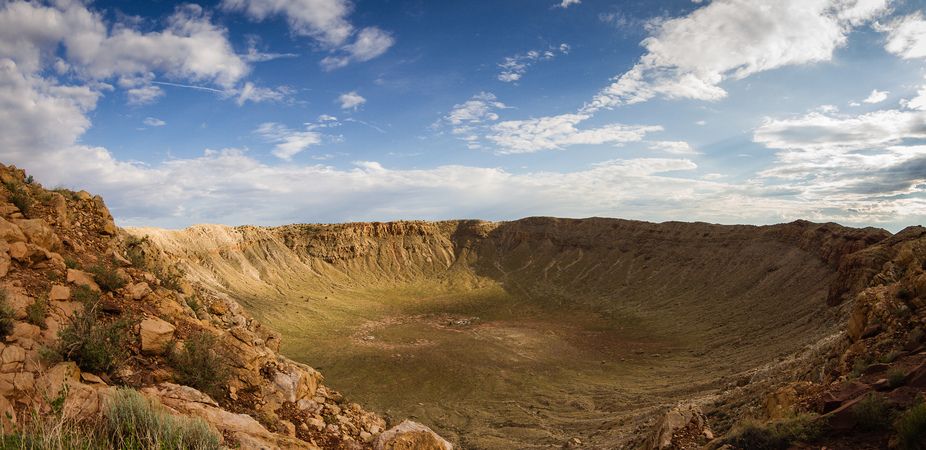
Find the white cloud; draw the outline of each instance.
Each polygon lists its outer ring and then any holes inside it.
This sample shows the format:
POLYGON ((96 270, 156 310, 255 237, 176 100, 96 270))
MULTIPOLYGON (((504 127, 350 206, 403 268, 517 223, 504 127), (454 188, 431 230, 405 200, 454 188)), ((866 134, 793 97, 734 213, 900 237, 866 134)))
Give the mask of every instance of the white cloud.
POLYGON ((469 125, 498 120, 499 117, 496 111, 507 108, 505 104, 497 99, 493 93, 481 92, 462 104, 456 104, 448 115, 443 119, 455 126, 464 125, 469 125))
POLYGON ((770 148, 825 152, 877 148, 899 143, 905 139, 926 139, 926 114, 918 111, 881 110, 857 116, 839 117, 818 113, 787 119, 768 119, 755 131, 754 140, 770 148))
POLYGON ((340 104, 341 109, 348 110, 348 109, 355 110, 361 106, 366 103, 367 100, 355 91, 350 91, 352 92, 345 93, 339 96, 338 101, 340 104))
POLYGON ((611 124, 596 128, 580 129, 576 127, 591 116, 579 114, 562 114, 564 115, 545 117, 534 119, 505 121, 492 125, 487 138, 499 147, 497 152, 502 154, 531 153, 546 150, 553 150, 575 145, 618 144, 641 141, 647 133, 663 130, 661 126, 641 126, 617 124, 611 124))
POLYGON ((780 182, 782 188, 819 207, 858 215, 862 217, 921 215, 926 212, 926 202, 922 198, 926 188, 926 147, 916 143, 926 138, 926 112, 913 109, 881 110, 859 115, 828 115, 817 113, 786 119, 767 119, 754 133, 754 141, 777 151, 775 165, 758 173, 761 178, 780 182))
POLYGON ((686 98, 712 101, 724 98, 727 93, 719 84, 729 79, 742 79, 756 73, 782 67, 830 60, 835 49, 843 45, 850 30, 884 12, 889 0, 715 0, 686 16, 664 21, 655 28, 655 33, 641 43, 647 51, 632 69, 617 78, 584 107, 584 113, 625 104, 639 103, 659 96, 671 99, 686 98))
POLYGON ((165 126, 166 122, 160 119, 152 117, 148 117, 143 120, 143 124, 152 127, 158 127, 165 126))
POLYGON ((283 101, 293 93, 288 87, 282 86, 275 89, 256 86, 252 82, 247 82, 239 89, 229 91, 226 95, 231 95, 236 97, 236 103, 240 106, 249 101, 257 103, 268 101, 283 101))
POLYGON ((572 5, 576 5, 581 3, 581 0, 562 0, 560 4, 557 5, 557 7, 562 8, 567 8, 572 5))
POLYGON ((126 90, 127 102, 128 104, 137 106, 150 104, 155 102, 164 95, 163 91, 157 86, 151 85, 146 85, 142 86, 130 88, 126 90))
POLYGON ((252 19, 260 21, 277 16, 285 17, 292 32, 297 35, 312 37, 324 44, 333 47, 343 45, 354 32, 354 28, 347 19, 351 9, 351 3, 345 0, 223 0, 222 7, 227 10, 234 11, 242 11, 252 19))
POLYGON ((863 100, 863 103, 872 104, 880 103, 887 99, 889 92, 887 91, 881 91, 874 89, 867 98, 863 100))
POLYGON ((322 134, 316 131, 309 129, 302 131, 292 130, 283 125, 278 123, 269 122, 259 125, 255 132, 268 142, 276 144, 272 153, 276 157, 285 160, 291 160, 293 156, 306 150, 312 146, 322 143, 322 134))
POLYGON ((900 56, 905 59, 921 58, 926 57, 926 22, 921 11, 917 12, 901 18, 896 19, 886 24, 875 27, 882 32, 887 33, 887 42, 884 48, 889 52, 900 56))
POLYGON ((392 34, 374 26, 358 30, 347 20, 353 5, 347 0, 223 0, 222 7, 230 11, 241 11, 254 20, 261 21, 278 16, 285 17, 292 32, 297 35, 310 37, 335 54, 325 57, 321 62, 323 68, 331 70, 343 67, 352 62, 368 61, 385 53, 396 42, 392 34))
POLYGON ((691 146, 688 142, 682 141, 654 141, 649 144, 650 149, 667 153, 679 155, 695 155, 700 153, 691 146))
POLYGON ((497 79, 504 82, 514 82, 520 80, 527 71, 528 68, 537 62, 553 60, 556 56, 568 54, 570 50, 570 45, 563 43, 556 47, 550 47, 545 50, 531 50, 525 53, 505 58, 504 62, 497 65, 502 71, 497 75, 497 79))
POLYGON ((228 90, 248 73, 249 67, 232 49, 225 29, 213 24, 201 7, 194 5, 179 6, 166 22, 166 27, 162 31, 142 32, 132 28, 132 23, 117 23, 109 28, 102 17, 80 2, 61 1, 49 6, 38 3, 8 2, 0 6, 0 58, 8 58, 16 63, 18 72, 37 73, 50 66, 58 73, 68 73, 95 89, 101 89, 103 81, 116 78, 120 87, 125 89, 129 104, 139 105, 153 102, 164 94, 159 88, 151 84, 156 77, 214 83, 228 90))

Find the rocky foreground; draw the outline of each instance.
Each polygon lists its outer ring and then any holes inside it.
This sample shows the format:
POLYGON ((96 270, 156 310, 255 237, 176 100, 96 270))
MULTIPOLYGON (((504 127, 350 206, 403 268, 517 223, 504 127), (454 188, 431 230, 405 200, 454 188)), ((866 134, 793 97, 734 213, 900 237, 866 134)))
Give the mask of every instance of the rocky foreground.
POLYGON ((85 448, 75 441, 48 443, 48 424, 39 423, 54 415, 56 422, 91 428, 109 413, 109 402, 118 387, 135 389, 173 414, 202 418, 224 446, 244 449, 391 448, 449 449, 449 444, 424 426, 407 420, 387 430, 387 421, 325 386, 320 372, 279 355, 280 337, 250 318, 235 301, 217 297, 180 279, 171 269, 151 261, 135 240, 116 227, 102 199, 82 191, 46 190, 17 168, 1 166, 0 215, 0 331, 6 335, 0 346, 0 413, 6 445, 16 437, 16 448, 85 448))

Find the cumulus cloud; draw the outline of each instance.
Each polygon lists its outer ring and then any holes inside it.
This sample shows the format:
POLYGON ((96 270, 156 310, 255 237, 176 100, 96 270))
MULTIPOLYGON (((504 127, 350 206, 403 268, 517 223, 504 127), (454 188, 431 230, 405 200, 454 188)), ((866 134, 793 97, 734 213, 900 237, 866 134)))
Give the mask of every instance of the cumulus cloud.
POLYGON ((339 96, 338 101, 340 104, 341 109, 348 110, 356 110, 361 106, 366 103, 367 100, 355 91, 351 91, 343 94, 339 96))
POLYGON ((227 31, 211 22, 210 15, 197 5, 180 6, 166 19, 166 26, 162 31, 144 32, 134 29, 131 23, 117 23, 109 28, 99 14, 90 10, 82 2, 58 2, 53 5, 22 2, 9 2, 0 7, 0 57, 14 61, 19 72, 31 74, 38 73, 49 66, 59 73, 67 73, 97 90, 104 88, 103 80, 117 79, 117 85, 125 90, 128 103, 138 105, 152 103, 163 95, 163 91, 152 83, 157 75, 172 79, 214 83, 224 89, 230 89, 249 72, 249 66, 234 51, 228 40, 227 31), (65 59, 55 56, 60 48, 65 59))
POLYGON ((556 47, 550 47, 545 50, 531 50, 525 53, 512 56, 505 58, 504 62, 497 65, 502 71, 497 75, 497 79, 504 82, 514 82, 520 80, 527 71, 529 67, 538 62, 547 61, 551 60, 560 55, 568 54, 570 50, 570 45, 563 43, 556 47))
POLYGON ((723 98, 728 94, 720 85, 727 79, 742 79, 756 73, 782 67, 830 60, 835 49, 845 44, 848 32, 885 11, 890 0, 715 0, 686 16, 664 21, 655 28, 655 32, 641 43, 646 52, 631 70, 615 78, 614 82, 600 92, 584 108, 584 112, 647 101, 657 96, 671 99, 684 98, 713 101, 723 98))
POLYGON ((875 27, 880 31, 887 34, 887 40, 885 48, 889 52, 900 56, 905 59, 921 58, 926 57, 926 22, 921 11, 893 20, 885 24, 875 27))
POLYGON ((261 21, 274 17, 280 16, 286 19, 293 34, 313 38, 323 47, 335 53, 324 58, 320 63, 327 71, 343 67, 353 62, 368 61, 385 53, 396 42, 392 34, 377 27, 366 27, 358 31, 348 20, 353 5, 347 0, 223 0, 222 7, 230 11, 241 11, 254 20, 261 21))
POLYGON ((863 100, 863 103, 872 104, 880 103, 887 99, 889 92, 887 91, 881 91, 874 89, 867 98, 863 100))
POLYGON ((557 7, 565 9, 572 5, 576 5, 581 3, 581 0, 562 0, 560 4, 557 5, 557 7))

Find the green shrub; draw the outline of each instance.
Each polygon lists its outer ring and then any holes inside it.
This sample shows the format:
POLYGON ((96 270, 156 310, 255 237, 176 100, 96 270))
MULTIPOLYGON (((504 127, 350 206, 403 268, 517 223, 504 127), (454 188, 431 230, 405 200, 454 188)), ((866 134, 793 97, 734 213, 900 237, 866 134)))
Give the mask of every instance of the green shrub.
POLYGON ((890 410, 885 400, 880 396, 873 393, 870 393, 852 407, 852 413, 858 428, 864 431, 878 431, 887 428, 890 423, 890 410))
POLYGON ((926 450, 926 404, 922 400, 901 414, 894 424, 894 429, 897 434, 898 438, 899 447, 904 450, 926 450))
POLYGON ((116 270, 109 266, 101 264, 97 264, 89 269, 92 274, 95 282, 99 285, 101 289, 108 291, 114 291, 126 286, 126 280, 120 276, 116 270))
POLYGON ((221 351, 216 339, 212 334, 205 332, 200 332, 191 336, 179 349, 175 345, 168 356, 169 362, 175 371, 176 381, 180 384, 195 388, 215 398, 222 396, 222 389, 228 379, 228 371, 221 351))
POLYGON ((9 201, 17 207, 23 215, 28 216, 29 212, 31 208, 32 200, 25 190, 18 186, 12 186, 14 187, 7 186, 10 190, 9 201))
POLYGON ((817 416, 809 415, 800 415, 793 418, 765 423, 753 421, 747 421, 740 424, 726 437, 722 440, 722 444, 728 444, 738 448, 754 450, 782 450, 787 449, 795 442, 810 442, 820 437, 824 430, 823 425, 816 421, 817 416))
MULTIPOLYGON (((74 361, 82 370, 94 373, 112 373, 122 364, 129 354, 127 347, 129 336, 129 321, 125 319, 107 321, 102 318, 98 311, 98 301, 85 301, 83 309, 75 313, 70 319, 66 327, 59 332, 59 338, 55 352, 61 359, 74 361)), ((80 295, 87 299, 98 298, 98 295, 89 295, 84 292, 80 295)))
POLYGON ((25 183, 29 185, 33 184, 34 183, 34 179, 33 175, 28 175, 25 179, 25 183))
POLYGON ((72 298, 76 301, 82 303, 85 307, 88 305, 94 305, 99 301, 100 297, 99 293, 84 285, 79 285, 73 290, 72 294, 72 298))
POLYGON ((65 264, 68 269, 79 269, 80 267, 80 262, 75 259, 71 257, 65 257, 64 260, 65 264))
POLYGON ((0 341, 1 341, 12 333, 15 323, 15 313, 13 309, 9 304, 8 295, 5 290, 0 289, 0 341))
POLYGON ((127 449, 177 449, 208 450, 221 448, 219 438, 202 419, 173 416, 159 403, 149 400, 133 389, 123 388, 115 392, 105 408, 101 432, 114 448, 127 449))
POLYGON ((48 310, 48 301, 42 298, 37 298, 34 302, 26 307, 27 321, 32 324, 38 326, 43 329, 47 329, 46 318, 48 310))

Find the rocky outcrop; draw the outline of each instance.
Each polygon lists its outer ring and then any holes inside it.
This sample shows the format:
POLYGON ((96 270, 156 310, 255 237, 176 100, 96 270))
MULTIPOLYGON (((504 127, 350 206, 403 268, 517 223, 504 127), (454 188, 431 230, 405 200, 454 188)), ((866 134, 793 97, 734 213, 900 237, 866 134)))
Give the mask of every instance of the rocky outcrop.
POLYGON ((227 445, 245 449, 298 448, 368 449, 387 425, 383 419, 356 404, 345 402, 342 395, 324 386, 322 374, 308 366, 291 361, 279 354, 280 338, 245 313, 234 300, 217 292, 193 285, 140 258, 128 258, 131 238, 117 228, 102 199, 85 192, 47 191, 37 184, 28 184, 21 170, 0 165, 0 177, 9 189, 15 189, 29 199, 28 213, 0 199, 0 295, 8 310, 0 310, 4 320, 11 320, 10 333, 0 345, 0 424, 5 432, 14 432, 27 421, 39 420, 52 408, 62 408, 67 417, 80 421, 104 414, 115 386, 135 388, 166 406, 175 414, 201 417, 221 435, 227 445), (65 360, 57 363, 42 354, 58 347, 61 332, 76 320, 85 320, 89 313, 97 315, 98 325, 124 323, 126 336, 112 334, 125 357, 113 363, 118 370, 82 371, 66 350, 57 356, 65 360), (181 351, 190 340, 202 335, 213 336, 208 351, 218 356, 224 374, 212 397, 181 384, 169 350, 181 351))

